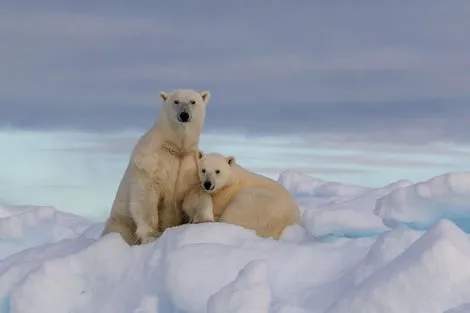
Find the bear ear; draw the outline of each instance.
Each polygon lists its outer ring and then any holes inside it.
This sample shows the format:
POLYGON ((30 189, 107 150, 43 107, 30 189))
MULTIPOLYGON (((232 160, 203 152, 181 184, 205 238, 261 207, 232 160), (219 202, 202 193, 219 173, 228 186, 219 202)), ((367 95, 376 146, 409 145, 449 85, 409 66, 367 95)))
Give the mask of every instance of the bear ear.
POLYGON ((230 156, 226 158, 227 162, 230 166, 233 166, 235 164, 236 160, 234 156, 230 156))
POLYGON ((209 102, 211 95, 209 91, 202 91, 200 94, 202 98, 202 99, 206 105, 209 102))
POLYGON ((199 150, 197 154, 198 160, 201 160, 204 156, 204 152, 201 150, 199 150))
POLYGON ((168 94, 165 92, 161 92, 160 91, 159 96, 164 102, 168 99, 168 94))

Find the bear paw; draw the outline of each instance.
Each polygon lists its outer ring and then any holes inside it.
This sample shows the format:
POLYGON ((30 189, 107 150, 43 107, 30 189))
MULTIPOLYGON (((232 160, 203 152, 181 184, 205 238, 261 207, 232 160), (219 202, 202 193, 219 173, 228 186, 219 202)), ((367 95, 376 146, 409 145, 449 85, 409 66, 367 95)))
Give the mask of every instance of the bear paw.
POLYGON ((192 222, 193 224, 206 223, 214 222, 214 220, 208 219, 202 219, 198 220, 193 220, 192 222))
POLYGON ((140 242, 140 244, 146 244, 151 242, 157 239, 161 234, 161 233, 155 231, 150 227, 147 225, 139 225, 136 231, 136 235, 140 242))
POLYGON ((149 236, 145 236, 147 237, 142 237, 140 240, 140 244, 143 244, 141 245, 149 243, 157 239, 155 238, 157 237, 149 236))

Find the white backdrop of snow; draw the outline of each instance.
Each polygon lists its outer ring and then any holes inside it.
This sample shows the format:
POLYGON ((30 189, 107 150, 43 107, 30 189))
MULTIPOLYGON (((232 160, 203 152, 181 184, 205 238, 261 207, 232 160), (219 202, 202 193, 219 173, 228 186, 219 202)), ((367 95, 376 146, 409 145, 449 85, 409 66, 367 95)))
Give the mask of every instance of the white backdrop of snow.
POLYGON ((302 225, 288 228, 280 241, 260 238, 252 231, 233 225, 218 223, 184 225, 167 230, 160 239, 148 245, 130 247, 115 233, 99 240, 102 224, 94 224, 81 217, 58 211, 50 207, 26 206, 0 206, 0 313, 83 313, 88 312, 112 313, 239 313, 243 312, 270 313, 353 313, 357 312, 406 313, 461 313, 470 311, 470 242, 468 235, 470 214, 470 173, 449 173, 417 184, 404 180, 379 188, 370 188, 317 180, 297 172, 285 171, 278 180, 291 191, 298 201, 302 212, 302 225))

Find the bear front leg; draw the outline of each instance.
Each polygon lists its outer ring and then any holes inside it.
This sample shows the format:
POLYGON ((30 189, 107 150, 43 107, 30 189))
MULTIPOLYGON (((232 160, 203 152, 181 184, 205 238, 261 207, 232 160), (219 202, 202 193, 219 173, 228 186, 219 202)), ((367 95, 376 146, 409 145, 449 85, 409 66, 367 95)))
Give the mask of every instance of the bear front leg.
POLYGON ((159 190, 153 184, 148 181, 144 182, 136 182, 131 186, 130 199, 130 211, 136 225, 135 235, 142 245, 153 241, 160 235, 158 226, 159 224, 159 214, 158 209, 160 194, 159 190))
POLYGON ((202 205, 198 207, 195 211, 195 213, 192 220, 191 219, 191 223, 195 224, 202 223, 210 222, 214 222, 215 220, 213 212, 213 204, 211 196, 207 194, 202 197, 200 202, 202 205))
POLYGON ((191 190, 187 197, 183 200, 183 211, 188 215, 190 222, 195 224, 197 223, 210 222, 214 222, 215 220, 213 212, 213 204, 211 196, 207 192, 203 191, 199 186, 191 190))
POLYGON ((105 226, 102 232, 100 238, 110 233, 119 233, 127 244, 131 245, 135 244, 138 240, 135 233, 136 228, 135 227, 135 223, 132 217, 119 215, 113 215, 108 218, 105 223, 105 226))

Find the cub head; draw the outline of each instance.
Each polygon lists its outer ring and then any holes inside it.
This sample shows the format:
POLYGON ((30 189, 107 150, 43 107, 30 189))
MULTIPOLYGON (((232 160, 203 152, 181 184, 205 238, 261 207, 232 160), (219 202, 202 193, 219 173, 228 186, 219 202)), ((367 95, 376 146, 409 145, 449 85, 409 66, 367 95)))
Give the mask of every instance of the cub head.
POLYGON ((209 193, 215 192, 226 186, 230 183, 231 179, 231 174, 232 168, 236 162, 235 157, 231 156, 226 157, 220 154, 216 153, 204 154, 201 150, 198 153, 198 172, 202 188, 209 193))
POLYGON ((167 117, 173 122, 179 125, 202 124, 205 118, 205 109, 210 97, 210 91, 205 91, 199 92, 189 89, 179 89, 173 91, 169 94, 165 92, 160 92, 159 95, 164 105, 163 109, 167 117))

